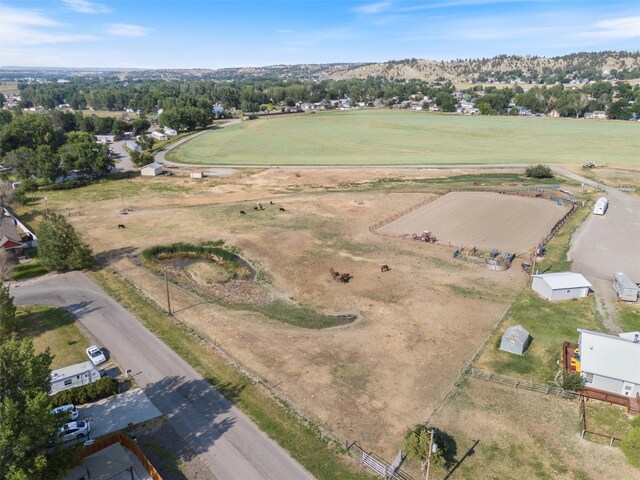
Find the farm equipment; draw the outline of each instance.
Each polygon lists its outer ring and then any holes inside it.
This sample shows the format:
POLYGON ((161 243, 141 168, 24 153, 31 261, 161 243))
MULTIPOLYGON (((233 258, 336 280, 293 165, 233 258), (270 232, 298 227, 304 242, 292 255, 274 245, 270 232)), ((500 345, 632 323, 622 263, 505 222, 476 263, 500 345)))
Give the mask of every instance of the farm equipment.
POLYGON ((436 236, 429 231, 422 231, 424 232, 420 235, 419 235, 415 233, 411 235, 412 240, 417 240, 429 243, 434 243, 438 242, 436 236))
POLYGON ((594 161, 590 161, 582 165, 582 168, 585 169, 589 169, 596 168, 596 165, 594 161))

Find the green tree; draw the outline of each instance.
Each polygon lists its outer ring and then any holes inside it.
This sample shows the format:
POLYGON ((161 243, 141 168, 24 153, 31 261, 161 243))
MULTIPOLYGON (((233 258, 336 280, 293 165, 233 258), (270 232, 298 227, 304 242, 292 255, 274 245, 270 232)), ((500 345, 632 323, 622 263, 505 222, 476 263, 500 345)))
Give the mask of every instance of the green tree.
POLYGON ((137 151, 131 151, 130 156, 131 160, 136 166, 141 167, 148 164, 153 162, 154 158, 152 154, 146 151, 139 152, 137 151))
POLYGON ((541 164, 536 165, 528 167, 525 171, 525 175, 530 178, 542 179, 549 178, 553 178, 553 174, 551 168, 541 164))
POLYGON ((38 228, 38 256, 42 264, 47 270, 54 271, 75 270, 90 267, 93 262, 92 252, 88 246, 84 244, 71 224, 62 216, 54 213, 47 215, 38 228))
POLYGON ((15 333, 17 327, 16 320, 16 308, 13 302, 13 298, 9 295, 9 288, 3 285, 0 285, 0 342, 1 342, 8 338, 11 334, 15 333))
POLYGON ((13 336, 0 343, 0 363, 2 370, 0 377, 0 478, 10 480, 43 480, 53 478, 59 475, 60 471, 53 472, 49 469, 54 463, 51 454, 47 454, 47 448, 57 429, 57 419, 50 414, 51 406, 49 394, 50 388, 50 368, 53 357, 48 348, 44 353, 36 354, 30 338, 21 340, 13 336))
POLYGON ((621 446, 622 450, 630 464, 636 467, 640 467, 640 426, 637 426, 629 431, 622 441, 621 446))
POLYGON ((435 452, 432 451, 431 458, 431 467, 437 469, 442 469, 450 465, 455 461, 455 457, 457 453, 457 446, 454 438, 446 433, 437 428, 429 426, 425 424, 418 424, 414 428, 407 431, 404 440, 404 448, 411 457, 421 462, 423 470, 426 466, 429 455, 430 433, 432 430, 434 433, 435 452))

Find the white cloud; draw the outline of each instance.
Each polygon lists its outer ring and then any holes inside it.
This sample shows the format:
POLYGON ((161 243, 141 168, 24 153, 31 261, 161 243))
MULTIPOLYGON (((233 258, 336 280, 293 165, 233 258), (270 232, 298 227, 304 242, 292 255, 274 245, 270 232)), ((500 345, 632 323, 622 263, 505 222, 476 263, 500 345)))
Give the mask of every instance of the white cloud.
POLYGON ((387 9, 391 6, 391 2, 380 2, 359 6, 354 8, 353 11, 362 14, 375 14, 387 9))
POLYGON ((111 11, 108 7, 102 4, 95 3, 85 0, 62 0, 65 5, 72 10, 79 13, 94 14, 103 13, 107 13, 111 11))
POLYGON ((602 39, 624 39, 640 37, 640 16, 633 17, 624 17, 602 20, 595 23, 595 29, 590 34, 602 39))
POLYGON ((140 37, 145 36, 151 31, 148 28, 140 25, 130 24, 114 23, 116 24, 109 24, 107 27, 106 32, 113 36, 140 37))
POLYGON ((29 46, 46 45, 80 41, 94 40, 95 36, 75 33, 60 30, 63 25, 48 17, 37 10, 21 9, 0 6, 0 43, 3 47, 4 53, 12 49, 29 46))

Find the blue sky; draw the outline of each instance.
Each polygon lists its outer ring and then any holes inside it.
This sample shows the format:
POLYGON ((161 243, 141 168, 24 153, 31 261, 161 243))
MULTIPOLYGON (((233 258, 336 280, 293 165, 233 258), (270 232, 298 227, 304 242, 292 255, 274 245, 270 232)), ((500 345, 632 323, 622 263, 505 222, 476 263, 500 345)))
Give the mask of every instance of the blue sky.
POLYGON ((212 68, 282 64, 377 61, 415 57, 439 60, 486 57, 502 54, 523 54, 552 56, 581 51, 618 50, 640 50, 640 4, 639 0, 619 1, 561 1, 439 0, 430 1, 378 0, 368 1, 326 0, 253 1, 197 0, 120 0, 116 1, 62 0, 37 1, 21 0, 0 1, 0 65, 79 67, 212 68))

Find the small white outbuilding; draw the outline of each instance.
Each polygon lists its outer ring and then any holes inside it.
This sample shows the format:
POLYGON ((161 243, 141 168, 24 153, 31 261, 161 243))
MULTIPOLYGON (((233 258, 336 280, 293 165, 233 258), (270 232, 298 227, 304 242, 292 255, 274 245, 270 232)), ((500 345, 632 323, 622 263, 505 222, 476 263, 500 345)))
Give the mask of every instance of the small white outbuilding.
POLYGON ((501 339, 500 350, 505 351, 519 355, 523 355, 528 348, 532 340, 532 338, 527 330, 520 325, 515 325, 507 328, 501 339))
POLYGON ((587 297, 588 296, 592 286, 582 274, 570 272, 554 273, 533 275, 532 285, 532 289, 541 296, 550 301, 566 300, 571 299, 587 297))
POLYGON ((144 166, 140 169, 142 177, 143 176, 156 176, 162 174, 163 169, 163 165, 155 162, 144 166))

